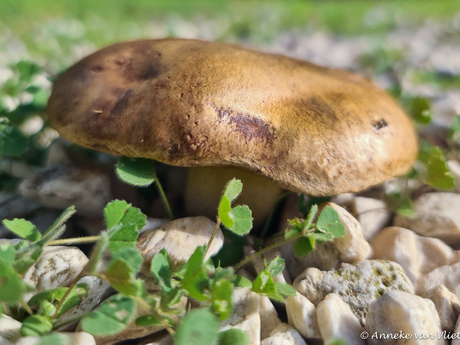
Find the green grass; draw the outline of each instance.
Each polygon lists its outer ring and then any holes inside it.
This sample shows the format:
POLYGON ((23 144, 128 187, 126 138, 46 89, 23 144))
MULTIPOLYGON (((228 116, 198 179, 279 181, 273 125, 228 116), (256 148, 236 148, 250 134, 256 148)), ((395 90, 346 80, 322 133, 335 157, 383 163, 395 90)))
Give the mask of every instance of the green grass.
MULTIPOLYGON (((199 14, 205 17, 225 17, 230 18, 235 35, 246 36, 265 27, 267 22, 271 25, 276 25, 278 30, 302 27, 311 22, 335 33, 351 35, 369 31, 387 30, 393 25, 395 12, 405 21, 417 23, 427 18, 440 19, 450 18, 460 11, 460 2, 456 0, 389 0, 385 1, 357 0, 310 1, 298 0, 272 1, 250 0, 240 1, 218 0, 181 1, 177 0, 71 0, 1 0, 0 22, 5 24, 20 35, 30 32, 40 23, 56 18, 75 18, 86 24, 99 18, 113 25, 129 22, 145 25, 150 21, 159 20, 170 14, 176 14, 185 18, 192 18, 199 14), (363 17, 371 9, 376 7, 384 9, 389 15, 390 19, 370 27, 363 24, 363 17)), ((91 38, 97 42, 99 40, 89 32, 91 38)), ((271 31, 269 27, 265 31, 271 31)))

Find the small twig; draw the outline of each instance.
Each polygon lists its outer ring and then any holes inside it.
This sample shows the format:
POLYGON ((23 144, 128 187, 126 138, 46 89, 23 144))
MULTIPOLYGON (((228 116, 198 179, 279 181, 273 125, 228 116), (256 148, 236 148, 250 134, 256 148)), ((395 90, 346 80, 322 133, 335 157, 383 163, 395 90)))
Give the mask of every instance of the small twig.
POLYGON ((156 171, 154 171, 154 177, 156 185, 161 196, 166 207, 168 213, 171 220, 175 220, 174 219, 173 213, 167 198, 165 193, 159 180, 157 176, 156 171))
POLYGON ((150 306, 147 302, 142 299, 138 297, 134 297, 136 301, 150 311, 160 322, 172 336, 173 335, 176 333, 174 329, 170 327, 167 323, 155 309, 150 306))
POLYGON ((67 325, 76 322, 85 317, 92 312, 88 312, 83 314, 82 314, 76 317, 63 322, 57 324, 53 326, 53 330, 57 330, 62 327, 67 325))
POLYGON ((211 236, 207 244, 207 245, 206 251, 205 256, 209 250, 210 247, 220 226, 221 225, 221 221, 219 217, 217 217, 217 221, 211 236))
POLYGON ((61 239, 55 240, 48 242, 48 245, 60 245, 77 244, 88 243, 97 242, 100 238, 100 236, 88 236, 90 237, 73 238, 61 239))
POLYGON ((84 267, 75 279, 74 279, 66 292, 62 298, 59 302, 54 313, 51 317, 51 319, 57 318, 56 317, 60 309, 68 296, 72 291, 75 287, 80 279, 83 277, 84 273, 84 267))
POLYGON ((305 235, 305 234, 304 230, 291 237, 286 239, 286 238, 266 247, 261 249, 255 253, 247 257, 241 261, 234 267, 234 271, 236 272, 237 270, 245 265, 254 259, 262 254, 266 253, 268 251, 284 244, 290 241, 301 237, 305 235))

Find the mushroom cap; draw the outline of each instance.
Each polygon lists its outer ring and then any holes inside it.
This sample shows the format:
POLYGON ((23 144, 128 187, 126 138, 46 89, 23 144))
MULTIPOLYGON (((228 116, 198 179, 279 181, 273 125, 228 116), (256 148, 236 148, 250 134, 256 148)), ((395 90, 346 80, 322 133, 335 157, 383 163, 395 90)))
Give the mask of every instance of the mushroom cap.
POLYGON ((85 58, 67 70, 55 83, 47 108, 47 112, 52 125, 65 138, 88 148, 129 157, 144 157, 179 166, 209 166, 226 165, 239 166, 263 175, 290 190, 310 195, 330 195, 361 190, 407 171, 415 158, 417 150, 416 134, 411 122, 397 104, 384 92, 365 79, 344 71, 322 67, 303 61, 282 56, 262 53, 227 44, 181 39, 161 39, 120 43, 104 48, 85 58))

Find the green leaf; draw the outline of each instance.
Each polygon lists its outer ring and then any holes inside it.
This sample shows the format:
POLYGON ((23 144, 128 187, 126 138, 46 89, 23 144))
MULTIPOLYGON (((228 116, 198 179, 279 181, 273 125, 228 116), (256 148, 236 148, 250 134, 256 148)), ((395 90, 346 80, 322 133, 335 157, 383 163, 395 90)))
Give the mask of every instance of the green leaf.
POLYGON ((141 267, 143 260, 141 253, 135 248, 127 247, 117 250, 117 254, 113 258, 121 259, 127 263, 130 267, 131 268, 133 273, 136 274, 138 273, 141 267))
POLYGON ((142 214, 139 208, 135 208, 130 204, 123 200, 115 200, 109 203, 108 203, 104 210, 106 220, 107 228, 109 229, 120 223, 125 224, 135 224, 135 228, 138 230, 142 229, 146 224, 146 216, 142 214))
POLYGON ((205 309, 194 309, 182 319, 175 335, 175 345, 211 345, 215 343, 220 326, 219 319, 209 311, 205 309))
POLYGON ((51 303, 47 301, 43 301, 39 306, 39 308, 37 312, 38 315, 41 315, 47 318, 48 319, 50 319, 53 314, 55 313, 56 309, 56 307, 51 303))
POLYGON ((157 325, 160 326, 161 324, 161 323, 155 316, 150 314, 151 315, 146 315, 139 317, 135 320, 135 324, 138 326, 153 326, 157 325))
POLYGON ((285 263, 284 259, 283 259, 278 256, 271 261, 267 268, 267 269, 273 276, 277 274, 283 270, 285 263))
POLYGON ((39 73, 44 69, 35 63, 30 61, 19 61, 16 66, 20 74, 20 80, 27 83, 31 81, 32 77, 39 73))
POLYGON ((135 248, 137 242, 137 238, 139 234, 138 229, 137 231, 136 227, 134 223, 126 224, 121 223, 108 230, 109 238, 108 247, 113 254, 116 255, 118 251, 124 248, 135 248))
POLYGON ((66 298, 64 302, 61 306, 56 316, 58 318, 67 311, 81 303, 83 297, 87 295, 88 291, 88 284, 80 283, 82 284, 77 284, 76 286, 69 294, 66 298))
POLYGON ((431 121, 431 108, 430 104, 427 99, 419 97, 413 97, 410 104, 411 113, 415 121, 420 124, 425 125, 429 124, 431 121))
POLYGON ((327 205, 323 209, 317 220, 316 227, 321 230, 328 232, 336 237, 343 237, 345 234, 345 228, 340 219, 336 211, 331 206, 327 205))
POLYGON ((9 220, 3 220, 3 224, 11 231, 22 238, 23 238, 32 242, 36 242, 41 239, 41 235, 35 225, 28 221, 24 219, 17 219, 17 218, 11 221, 9 220))
POLYGON ((42 335, 51 331, 53 327, 51 323, 46 317, 39 315, 33 315, 26 318, 23 322, 20 331, 22 336, 31 336, 42 335))
POLYGON ((262 270, 253 282, 251 291, 255 292, 261 295, 266 295, 270 293, 276 294, 276 289, 274 281, 272 276, 268 270, 262 270))
POLYGON ((133 159, 125 157, 121 157, 118 161, 116 168, 117 176, 123 181, 131 185, 144 187, 149 185, 154 182, 156 177, 155 166, 155 162, 152 160, 139 158, 133 159))
POLYGON ((228 228, 234 233, 240 235, 244 235, 248 233, 252 228, 252 212, 247 205, 240 205, 233 208, 230 215, 234 223, 232 227, 228 228))
POLYGON ((135 273, 127 262, 120 258, 113 258, 109 263, 105 273, 107 279, 111 286, 123 294, 127 296, 138 296, 141 290, 139 284, 140 280, 135 280, 135 273))
POLYGON ((295 296, 296 294, 296 289, 295 289, 290 285, 285 283, 277 282, 279 283, 275 283, 275 287, 278 294, 285 296, 295 296))
POLYGON ((182 283, 182 288, 187 290, 189 296, 198 300, 203 301, 207 300, 207 296, 204 292, 205 288, 209 287, 209 278, 206 271, 204 267, 204 259, 206 251, 206 246, 198 246, 195 251, 192 255, 187 262, 187 267, 182 283))
POLYGON ((240 243, 231 242, 223 245, 223 246, 217 254, 212 257, 213 262, 217 266, 219 262, 221 267, 225 267, 233 265, 239 262, 243 258, 244 254, 244 246, 240 243))
POLYGON ((40 305, 43 301, 47 301, 52 303, 55 301, 60 301, 65 294, 68 289, 67 287, 60 287, 52 289, 43 291, 38 293, 31 298, 27 303, 30 307, 36 307, 40 305))
POLYGON ((228 182, 226 186, 218 208, 218 216, 224 226, 225 226, 234 233, 238 235, 243 235, 249 232, 252 227, 252 212, 246 205, 238 206, 231 208, 231 202, 241 193, 243 184, 242 186, 241 180, 233 179, 228 182))
POLYGON ((104 301, 98 308, 90 313, 83 319, 81 323, 83 330, 93 335, 98 336, 112 335, 120 332, 127 326, 133 316, 136 309, 136 304, 133 298, 125 296, 121 294, 117 294, 104 301))
POLYGON ((234 284, 229 281, 225 279, 221 279, 213 282, 211 286, 211 297, 212 309, 215 314, 219 316, 221 320, 225 320, 231 315, 233 308, 232 296, 233 294, 234 284))
POLYGON ((170 262, 162 253, 158 253, 152 258, 150 271, 155 279, 164 290, 168 293, 172 289, 171 282, 171 269, 170 262))
POLYGON ((76 211, 75 206, 71 206, 64 210, 63 212, 48 229, 43 236, 40 243, 41 245, 45 245, 48 242, 55 239, 56 238, 62 233, 65 228, 64 226, 63 228, 64 223, 74 214, 76 213, 76 211))
POLYGON ((15 247, 16 251, 16 255, 15 260, 13 264, 14 269, 17 273, 22 274, 26 273, 29 268, 35 263, 40 256, 43 251, 43 247, 39 245, 34 243, 30 243, 26 241, 20 241, 15 247))
POLYGON ((315 230, 315 231, 308 234, 308 237, 310 237, 314 239, 315 241, 315 245, 316 243, 320 244, 334 240, 335 236, 332 234, 328 232, 324 232, 320 230, 315 230))
POLYGON ((5 242, 0 241, 0 260, 2 260, 6 263, 13 263, 15 258, 16 252, 14 247, 11 243, 5 242))
POLYGON ((217 344, 220 345, 248 345, 249 343, 249 338, 248 334, 244 331, 240 329, 229 329, 225 331, 223 331, 218 333, 218 340, 217 344))
POLYGON ((48 334, 41 337, 39 342, 38 345, 71 345, 73 344, 72 340, 69 335, 55 332, 55 333, 48 334))
POLYGON ((248 279, 247 278, 240 275, 235 274, 232 280, 236 287, 247 287, 252 288, 253 283, 248 279))
POLYGON ((439 147, 435 147, 432 152, 429 160, 427 166, 427 178, 426 182, 430 185, 437 188, 446 189, 452 189, 455 185, 455 180, 453 176, 448 167, 446 159, 439 147))
POLYGON ((218 215, 221 220, 222 224, 224 224, 227 228, 231 229, 234 225, 234 222, 231 216, 231 203, 229 199, 225 196, 223 196, 219 205, 218 211, 218 215))
POLYGON ((162 290, 161 295, 160 305, 162 310, 166 311, 176 304, 179 303, 180 300, 183 295, 183 290, 182 290, 178 287, 172 289, 167 292, 164 290, 162 290))
POLYGON ((242 182, 239 180, 234 178, 228 182, 224 190, 223 196, 227 198, 231 204, 232 200, 233 201, 238 197, 242 190, 243 186, 242 182))
POLYGON ((313 221, 316 216, 318 210, 318 206, 316 204, 311 206, 306 220, 302 221, 297 218, 288 221, 292 225, 292 229, 288 230, 285 234, 285 238, 288 239, 293 237, 301 232, 310 228, 313 221))
POLYGON ((25 290, 25 288, 21 278, 15 271, 12 265, 0 259, 0 301, 8 303, 14 303, 20 301, 25 290))
POLYGON ((407 197, 400 199, 395 211, 398 214, 408 218, 412 217, 414 213, 414 209, 413 204, 411 199, 407 197))
POLYGON ((6 128, 0 131, 0 156, 20 156, 26 152, 29 144, 28 138, 16 127, 10 126, 6 126, 6 128))
POLYGON ((315 239, 311 236, 305 236, 297 239, 294 245, 294 253, 299 257, 307 256, 315 247, 315 239))
POLYGON ((309 229, 318 211, 318 205, 314 204, 316 205, 312 205, 309 212, 306 220, 303 225, 303 229, 305 230, 309 229))
POLYGON ((50 96, 50 90, 48 89, 39 89, 38 91, 34 93, 32 104, 34 106, 38 108, 46 108, 46 105, 48 100, 50 96))

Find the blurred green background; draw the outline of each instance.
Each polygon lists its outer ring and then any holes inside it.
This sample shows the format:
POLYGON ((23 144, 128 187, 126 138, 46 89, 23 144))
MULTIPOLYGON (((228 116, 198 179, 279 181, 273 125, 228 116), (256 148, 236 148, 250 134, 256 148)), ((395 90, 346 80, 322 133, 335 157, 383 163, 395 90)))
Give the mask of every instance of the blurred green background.
POLYGON ((399 26, 417 26, 429 20, 449 21, 460 12, 460 0, 391 0, 383 1, 361 0, 349 1, 345 0, 317 1, 296 0, 276 1, 247 0, 243 1, 219 0, 180 1, 176 0, 66 0, 0 0, 0 53, 6 53, 14 49, 15 56, 0 59, 0 64, 17 59, 29 57, 54 69, 63 68, 85 52, 119 41, 151 37, 156 38, 168 36, 177 37, 196 37, 212 40, 236 42, 269 42, 281 33, 292 30, 318 29, 334 35, 355 36, 362 34, 384 34, 399 26), (18 48, 23 43, 26 49, 18 48), (18 40, 12 44, 12 39, 18 40))

